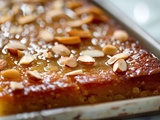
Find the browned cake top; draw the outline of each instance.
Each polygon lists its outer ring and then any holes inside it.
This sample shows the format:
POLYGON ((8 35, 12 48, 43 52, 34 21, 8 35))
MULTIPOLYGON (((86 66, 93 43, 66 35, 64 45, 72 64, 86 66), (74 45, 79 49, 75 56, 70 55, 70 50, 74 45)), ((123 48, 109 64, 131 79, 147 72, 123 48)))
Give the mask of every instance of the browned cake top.
POLYGON ((8 3, 3 1, 4 5, 0 9, 0 97, 7 94, 12 95, 12 92, 18 89, 24 90, 25 95, 30 91, 39 91, 49 89, 54 89, 57 87, 77 86, 77 82, 84 83, 100 81, 104 81, 128 79, 139 76, 155 74, 160 72, 160 61, 155 58, 148 52, 141 47, 138 42, 119 26, 114 20, 109 17, 101 10, 90 3, 83 1, 69 0, 64 2, 63 0, 51 1, 44 2, 43 0, 26 0, 26 2, 17 2, 13 0, 12 2, 8 3))

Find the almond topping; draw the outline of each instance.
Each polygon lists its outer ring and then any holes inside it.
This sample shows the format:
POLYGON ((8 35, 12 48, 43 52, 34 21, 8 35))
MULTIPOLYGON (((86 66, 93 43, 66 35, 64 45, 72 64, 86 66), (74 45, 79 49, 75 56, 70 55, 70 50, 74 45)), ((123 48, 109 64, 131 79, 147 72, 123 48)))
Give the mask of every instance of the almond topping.
POLYGON ((41 30, 39 33, 39 37, 46 42, 50 42, 54 40, 54 38, 53 33, 49 32, 45 30, 41 30))
POLYGON ((78 57, 78 61, 86 65, 93 65, 95 63, 95 59, 92 57, 87 55, 83 55, 78 57))
POLYGON ((7 21, 11 20, 12 18, 12 16, 10 15, 3 15, 5 16, 1 16, 0 20, 0 24, 5 23, 7 21))
POLYGON ((49 11, 46 13, 46 18, 48 19, 55 18, 60 16, 64 16, 65 15, 63 11, 58 9, 56 9, 58 10, 54 9, 49 11))
POLYGON ((21 26, 12 26, 9 31, 10 34, 18 34, 23 32, 23 27, 21 26))
POLYGON ((79 36, 81 38, 92 38, 92 35, 90 31, 88 30, 82 30, 72 29, 71 31, 67 32, 70 36, 79 36))
POLYGON ((115 32, 114 30, 113 36, 114 36, 116 40, 118 40, 122 42, 124 42, 128 40, 129 36, 127 32, 123 30, 116 30, 115 32))
POLYGON ((71 9, 74 9, 83 5, 82 4, 80 1, 67 1, 66 6, 71 9))
POLYGON ((26 45, 25 45, 18 41, 13 41, 9 42, 6 46, 6 48, 14 48, 19 50, 23 50, 27 49, 26 45))
POLYGON ((81 70, 75 70, 67 73, 64 75, 69 76, 78 75, 83 74, 83 70, 79 69, 81 70))
POLYGON ((27 75, 29 79, 35 80, 39 80, 43 79, 38 71, 34 70, 35 71, 27 71, 27 75))
POLYGON ((20 59, 19 64, 22 65, 28 65, 29 64, 34 60, 34 56, 29 54, 27 55, 25 55, 20 59))
POLYGON ((8 69, 6 70, 1 72, 1 73, 3 77, 12 79, 15 78, 20 78, 20 71, 18 70, 12 69, 8 69))
POLYGON ((71 52, 70 51, 67 47, 61 44, 57 44, 59 45, 56 45, 52 47, 52 51, 56 54, 63 56, 69 56, 71 52))
POLYGON ((47 58, 52 58, 53 56, 51 52, 47 49, 46 48, 43 52, 44 56, 47 58))
POLYGON ((117 47, 112 45, 105 45, 102 50, 105 54, 110 55, 114 55, 116 52, 117 51, 117 47))
POLYGON ((78 66, 77 65, 77 59, 74 57, 62 57, 58 60, 58 64, 61 66, 74 67, 78 66))
POLYGON ((5 60, 1 59, 0 60, 0 70, 2 70, 7 66, 7 62, 5 60))
POLYGON ((10 84, 10 88, 13 90, 17 90, 24 89, 24 85, 20 84, 22 83, 11 81, 10 84))
POLYGON ((19 24, 25 24, 33 22, 37 17, 37 15, 33 14, 32 15, 24 16, 19 17, 17 20, 19 24))
POLYGON ((116 72, 123 72, 127 70, 127 65, 124 59, 120 59, 116 61, 113 66, 113 71, 116 72))
POLYGON ((115 63, 117 60, 121 59, 125 59, 129 57, 129 54, 125 53, 121 53, 117 54, 111 57, 106 63, 110 65, 115 63))
POLYGON ((102 51, 98 50, 85 50, 81 52, 80 55, 87 55, 93 57, 103 57, 104 55, 104 53, 102 51))
POLYGON ((88 24, 88 23, 92 22, 92 21, 94 17, 93 15, 90 15, 84 18, 85 19, 80 19, 72 21, 68 21, 66 24, 68 25, 66 26, 75 27, 79 27, 84 24, 88 24))
POLYGON ((81 43, 81 40, 79 36, 73 36, 71 37, 57 37, 56 40, 61 43, 66 44, 72 45, 73 44, 77 44, 81 43))
POLYGON ((7 48, 7 50, 11 55, 20 57, 24 54, 23 51, 17 50, 19 49, 11 48, 7 48))

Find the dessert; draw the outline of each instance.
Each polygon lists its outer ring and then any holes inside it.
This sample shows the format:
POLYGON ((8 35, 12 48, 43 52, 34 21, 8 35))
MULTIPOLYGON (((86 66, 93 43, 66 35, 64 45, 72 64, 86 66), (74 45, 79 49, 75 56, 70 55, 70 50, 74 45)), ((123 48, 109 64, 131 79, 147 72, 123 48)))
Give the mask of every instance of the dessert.
POLYGON ((0 9, 1 13, 0 20, 0 98, 0 116, 2 116, 19 113, 44 110, 48 109, 72 106, 88 104, 92 104, 118 100, 129 99, 149 96, 160 95, 160 60, 142 47, 136 38, 128 33, 108 15, 98 7, 86 0, 45 0, 13 0, 9 2, 4 1, 0 9))

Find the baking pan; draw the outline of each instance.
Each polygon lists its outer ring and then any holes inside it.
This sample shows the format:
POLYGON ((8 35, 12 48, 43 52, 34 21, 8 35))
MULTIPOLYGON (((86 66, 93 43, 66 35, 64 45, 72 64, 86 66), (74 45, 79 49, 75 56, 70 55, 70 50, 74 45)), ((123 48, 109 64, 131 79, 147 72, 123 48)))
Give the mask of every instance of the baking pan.
MULTIPOLYGON (((126 100, 111 102, 96 104, 90 105, 86 105, 73 107, 69 107, 56 109, 46 110, 35 112, 18 114, 4 117, 0 117, 0 120, 72 120, 70 119, 76 120, 97 119, 104 119, 117 118, 133 116, 140 114, 148 113, 153 112, 160 112, 160 96, 154 96, 156 97, 151 97, 141 98, 126 100)), ((131 35, 136 37, 144 47, 152 53, 157 57, 160 58, 160 45, 151 37, 132 21, 126 16, 117 8, 111 3, 107 0, 95 0, 91 1, 93 2, 99 6, 103 9, 122 25, 127 31, 131 33, 131 35)))

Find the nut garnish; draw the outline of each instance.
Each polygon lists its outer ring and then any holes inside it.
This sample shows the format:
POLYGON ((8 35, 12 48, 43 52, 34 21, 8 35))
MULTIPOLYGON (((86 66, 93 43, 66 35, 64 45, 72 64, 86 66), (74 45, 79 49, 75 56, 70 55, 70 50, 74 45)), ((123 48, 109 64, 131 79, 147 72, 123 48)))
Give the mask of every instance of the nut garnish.
POLYGON ((20 82, 16 82, 12 81, 10 83, 10 88, 13 90, 19 90, 24 89, 24 84, 23 86, 20 82))
POLYGON ((23 32, 23 27, 21 26, 12 26, 9 31, 10 34, 18 34, 23 32))
POLYGON ((64 75, 69 76, 78 75, 83 74, 83 70, 81 69, 79 70, 75 70, 67 73, 64 75))
POLYGON ((67 7, 71 9, 74 9, 83 5, 82 4, 80 1, 67 1, 66 4, 67 7))
POLYGON ((16 78, 20 78, 20 71, 15 69, 8 69, 6 70, 1 72, 1 73, 3 77, 11 79, 16 78))
POLYGON ((61 44, 57 44, 59 45, 56 45, 52 47, 52 51, 56 54, 63 56, 69 56, 71 52, 70 51, 67 47, 61 44))
POLYGON ((68 25, 66 26, 75 27, 79 27, 84 24, 86 24, 92 22, 92 21, 94 17, 93 15, 90 15, 84 18, 85 19, 80 19, 72 21, 68 21, 66 24, 68 25))
POLYGON ((114 55, 116 53, 117 49, 117 47, 113 45, 105 45, 102 50, 105 54, 110 55, 114 55))
POLYGON ((59 65, 65 67, 63 66, 72 67, 76 67, 77 65, 77 59, 74 57, 63 57, 63 56, 57 61, 59 65))
POLYGON ((23 51, 17 50, 19 49, 11 48, 7 48, 7 50, 11 55, 20 57, 21 56, 24 54, 23 51))
POLYGON ((116 72, 123 72, 127 70, 127 65, 125 60, 124 59, 120 59, 116 61, 113 66, 113 71, 116 72))
POLYGON ((87 55, 93 57, 103 57, 104 55, 104 53, 102 51, 98 50, 85 50, 81 52, 80 55, 87 55))
POLYGON ((83 30, 73 29, 68 32, 67 33, 71 36, 79 36, 81 38, 92 38, 92 35, 90 31, 88 30, 83 30))
POLYGON ((116 30, 115 32, 114 30, 113 36, 114 36, 116 40, 118 40, 122 42, 124 42, 128 40, 129 36, 127 32, 123 30, 116 30))
POLYGON ((106 63, 110 65, 115 63, 117 60, 121 59, 125 59, 129 57, 129 54, 125 53, 121 53, 117 54, 111 57, 106 63))
POLYGON ((41 30, 39 33, 39 37, 46 42, 50 42, 54 40, 54 38, 53 33, 49 32, 45 30, 41 30))
POLYGON ((35 71, 27 71, 27 75, 29 79, 35 80, 39 80, 43 79, 38 71, 34 70, 35 71))
POLYGON ((33 55, 27 54, 29 55, 25 55, 20 59, 19 64, 22 65, 28 65, 29 64, 35 59, 33 55))
POLYGON ((0 70, 2 70, 7 66, 7 62, 3 59, 0 59, 0 70))
POLYGON ((12 16, 10 15, 3 15, 5 16, 1 16, 0 20, 0 24, 5 23, 7 21, 11 20, 12 18, 12 16))
POLYGON ((23 50, 27 49, 26 45, 25 45, 18 41, 13 41, 9 42, 6 46, 6 48, 12 48, 13 49, 14 48, 19 50, 23 50))
POLYGON ((33 22, 37 17, 37 15, 33 14, 25 16, 20 16, 17 20, 19 24, 25 24, 33 22))
POLYGON ((56 40, 61 43, 66 44, 72 45, 73 44, 77 44, 81 43, 81 40, 79 36, 73 36, 71 37, 57 37, 56 40))
POLYGON ((46 19, 47 19, 51 20, 49 19, 54 18, 61 16, 63 16, 61 17, 65 16, 64 11, 63 11, 59 9, 55 10, 57 9, 55 9, 48 11, 46 14, 46 19))
POLYGON ((52 58, 53 57, 52 52, 51 52, 47 49, 46 48, 43 52, 43 53, 46 59, 47 58, 52 58))
POLYGON ((93 65, 95 63, 95 59, 93 57, 86 55, 81 55, 83 56, 79 56, 77 60, 83 64, 88 65, 93 65))

